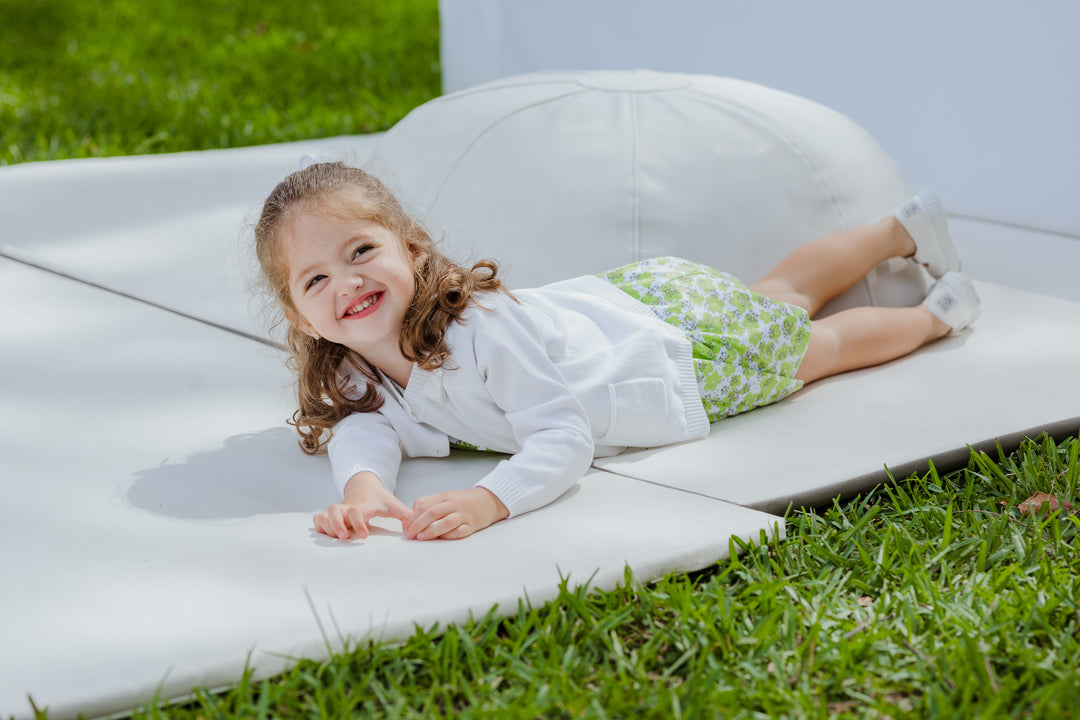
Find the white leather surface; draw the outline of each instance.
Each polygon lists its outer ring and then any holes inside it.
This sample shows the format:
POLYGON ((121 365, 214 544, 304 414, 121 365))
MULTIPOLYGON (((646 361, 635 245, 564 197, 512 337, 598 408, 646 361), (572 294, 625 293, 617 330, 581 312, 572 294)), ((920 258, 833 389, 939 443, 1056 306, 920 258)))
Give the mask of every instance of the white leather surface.
MULTIPOLYGON (((503 80, 439 98, 413 111, 385 135, 370 160, 372 169, 392 182, 434 232, 444 233, 458 256, 499 257, 513 286, 528 287, 579 274, 598 272, 646 257, 680 255, 724 269, 750 283, 760 278, 791 250, 819 236, 890 214, 910 193, 895 164, 867 134, 847 117, 807 100, 732 78, 645 72, 537 73, 503 80)), ((853 304, 909 305, 923 299, 928 278, 909 263, 884 264, 833 308, 853 304)))
MULTIPOLYGON (((595 470, 553 506, 492 527, 463 542, 405 542, 389 521, 367 541, 342 544, 312 532, 310 514, 335 499, 327 462, 302 456, 283 420, 289 412, 288 376, 277 350, 9 260, 0 259, 0 519, 0 717, 31 718, 28 694, 55 719, 120 712, 149 700, 159 688, 164 698, 235 682, 249 657, 261 677, 283 669, 282 655, 322 658, 327 654, 318 621, 331 636, 402 638, 414 628, 486 613, 495 602, 508 613, 526 593, 537 604, 556 594, 561 575, 607 588, 621 581, 625 564, 644 580, 678 569, 699 568, 727 555, 730 535, 756 538, 779 518, 595 470)), ((448 460, 406 463, 400 490, 406 501, 439 488, 470 486, 497 459, 466 454, 448 460)))
POLYGON ((715 423, 709 437, 699 442, 646 451, 638 451, 595 461, 595 467, 781 514, 789 504, 813 506, 841 494, 860 491, 887 479, 884 465, 902 477, 916 468, 926 472, 925 458, 936 458, 939 466, 966 465, 969 445, 985 446, 999 437, 1006 446, 1022 432, 1048 427, 1073 434, 1080 429, 1080 375, 1076 371, 1080 348, 1080 304, 1028 293, 984 282, 975 283, 983 301, 983 315, 969 332, 946 338, 903 359, 888 364, 831 378, 810 386, 779 403, 715 423))
POLYGON ((950 217, 950 230, 963 263, 963 271, 975 277, 1014 288, 1065 299, 1080 303, 1080 283, 1077 278, 1077 270, 1080 266, 1080 242, 1076 238, 968 218, 950 217))
POLYGON ((295 170, 302 155, 326 153, 327 158, 363 162, 379 137, 368 135, 216 151, 21 164, 0 168, 0 253, 23 260, 249 334, 265 336, 267 324, 261 321, 258 302, 252 302, 249 289, 255 276, 249 253, 250 232, 266 195, 286 174, 295 170))
POLYGON ((517 74, 551 70, 648 69, 738 77, 813 99, 849 116, 870 132, 899 164, 911 186, 934 186, 954 212, 1080 237, 1080 144, 1076 138, 1075 119, 1080 113, 1080 47, 1075 38, 1080 6, 1070 0, 951 0, 909 0, 902 5, 854 0, 808 3, 773 0, 730 2, 703 0, 444 0, 440 1, 443 90, 449 92, 517 74))

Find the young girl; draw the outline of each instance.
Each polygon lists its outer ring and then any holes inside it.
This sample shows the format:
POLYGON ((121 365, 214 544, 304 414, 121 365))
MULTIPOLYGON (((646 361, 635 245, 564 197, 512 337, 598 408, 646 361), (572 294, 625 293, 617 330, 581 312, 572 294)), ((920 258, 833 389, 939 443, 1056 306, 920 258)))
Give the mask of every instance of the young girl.
POLYGON ((777 401, 816 379, 898 358, 935 339, 968 326, 979 314, 979 297, 959 269, 942 208, 931 191, 923 191, 880 222, 827 236, 797 249, 762 280, 748 288, 727 274, 678 258, 659 258, 512 294, 499 281, 496 264, 485 259, 468 269, 453 264, 376 178, 340 163, 316 163, 290 175, 268 196, 256 228, 256 250, 263 272, 288 321, 287 340, 298 379, 299 408, 292 418, 307 454, 327 450, 343 501, 314 516, 315 529, 336 538, 368 537, 368 521, 377 516, 399 518, 409 539, 461 539, 504 518, 536 509, 556 499, 584 474, 594 457, 704 437, 711 421, 777 401), (446 456, 452 443, 510 454, 473 488, 422 497, 409 509, 392 494, 402 456, 446 456), (908 308, 859 307, 811 321, 818 310, 880 263, 892 257, 911 257, 939 279, 922 305, 908 308))

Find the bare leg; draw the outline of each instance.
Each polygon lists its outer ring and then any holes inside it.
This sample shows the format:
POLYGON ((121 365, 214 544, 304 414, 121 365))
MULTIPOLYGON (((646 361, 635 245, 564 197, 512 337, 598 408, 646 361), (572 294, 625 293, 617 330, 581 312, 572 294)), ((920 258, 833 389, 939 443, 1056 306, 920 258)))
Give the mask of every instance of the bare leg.
POLYGON ((951 328, 935 316, 923 305, 907 308, 861 307, 842 311, 811 323, 811 335, 807 350, 796 376, 807 383, 843 372, 878 364, 904 356, 925 344, 948 333, 951 328))
POLYGON ((802 307, 813 317, 826 302, 852 286, 878 264, 890 258, 907 256, 915 253, 915 242, 895 217, 889 216, 876 223, 852 228, 820 238, 796 249, 776 266, 764 279, 748 287, 759 294, 802 307))

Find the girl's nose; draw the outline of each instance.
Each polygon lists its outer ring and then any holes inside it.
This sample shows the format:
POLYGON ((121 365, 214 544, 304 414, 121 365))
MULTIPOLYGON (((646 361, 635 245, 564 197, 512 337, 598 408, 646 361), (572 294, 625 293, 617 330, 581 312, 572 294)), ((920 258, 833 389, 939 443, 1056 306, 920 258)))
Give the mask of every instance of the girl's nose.
POLYGON ((342 282, 339 294, 343 296, 347 296, 353 292, 358 288, 362 287, 364 283, 363 278, 358 275, 346 277, 344 282, 342 282))

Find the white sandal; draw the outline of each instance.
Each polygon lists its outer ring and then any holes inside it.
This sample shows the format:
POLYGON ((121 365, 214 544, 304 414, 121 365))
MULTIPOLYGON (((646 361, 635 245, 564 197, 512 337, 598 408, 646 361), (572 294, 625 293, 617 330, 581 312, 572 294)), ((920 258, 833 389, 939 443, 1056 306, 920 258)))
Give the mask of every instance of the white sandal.
POLYGON ((924 189, 900 206, 894 214, 915 242, 916 250, 913 256, 914 261, 924 267, 935 278, 942 278, 947 272, 959 270, 961 266, 960 259, 950 236, 947 219, 942 204, 936 194, 931 189, 924 189))
POLYGON ((937 317, 951 327, 954 333, 963 330, 972 324, 981 314, 981 301, 971 282, 962 274, 951 271, 942 276, 934 285, 922 303, 937 317))

